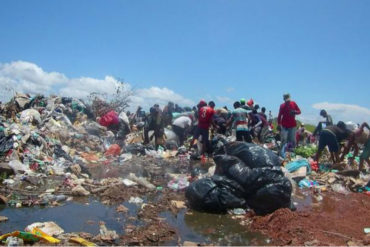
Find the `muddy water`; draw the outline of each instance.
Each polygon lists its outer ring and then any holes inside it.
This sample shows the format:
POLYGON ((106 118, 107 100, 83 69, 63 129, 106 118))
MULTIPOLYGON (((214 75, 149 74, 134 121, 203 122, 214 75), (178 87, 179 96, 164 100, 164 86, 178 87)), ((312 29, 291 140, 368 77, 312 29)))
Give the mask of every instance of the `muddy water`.
MULTIPOLYGON (((114 230, 120 235, 124 234, 124 229, 127 222, 127 218, 131 216, 136 216, 138 209, 135 204, 123 203, 125 207, 129 208, 129 213, 125 215, 115 212, 116 206, 108 206, 104 205, 94 198, 86 199, 87 200, 66 202, 63 206, 53 207, 13 208, 4 206, 0 208, 0 215, 10 218, 7 222, 0 223, 0 233, 2 234, 16 230, 23 230, 28 225, 37 222, 54 221, 67 232, 87 232, 95 235, 99 233, 99 221, 104 221, 108 229, 114 230)), ((266 245, 266 237, 258 233, 249 232, 239 224, 237 220, 233 220, 229 215, 218 215, 194 212, 190 216, 184 209, 176 216, 169 212, 164 212, 160 216, 166 218, 168 223, 172 226, 177 229, 181 242, 186 241, 190 241, 198 243, 213 243, 221 245, 266 245)), ((177 245, 177 239, 163 244, 173 245, 177 245)), ((134 224, 138 226, 144 224, 138 220, 134 224)), ((130 224, 134 223, 130 220, 130 224)))

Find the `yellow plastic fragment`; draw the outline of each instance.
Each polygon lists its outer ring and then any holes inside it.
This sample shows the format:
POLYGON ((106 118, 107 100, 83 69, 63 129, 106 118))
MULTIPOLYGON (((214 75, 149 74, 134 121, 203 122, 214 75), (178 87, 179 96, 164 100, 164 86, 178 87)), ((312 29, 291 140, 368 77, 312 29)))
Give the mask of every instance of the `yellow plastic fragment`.
POLYGON ((97 246, 97 245, 91 242, 90 242, 83 238, 79 237, 72 237, 70 240, 77 243, 81 244, 83 246, 97 246))

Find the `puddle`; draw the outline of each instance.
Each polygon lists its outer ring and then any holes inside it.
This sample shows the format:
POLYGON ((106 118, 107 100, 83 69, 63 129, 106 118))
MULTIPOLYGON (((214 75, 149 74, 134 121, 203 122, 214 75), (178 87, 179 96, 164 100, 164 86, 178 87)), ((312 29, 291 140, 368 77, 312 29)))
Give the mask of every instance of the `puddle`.
MULTIPOLYGON (((7 222, 0 223, 0 232, 5 233, 16 230, 23 230, 28 225, 37 222, 53 221, 63 228, 66 233, 71 232, 88 232, 92 234, 99 234, 99 221, 104 221, 108 229, 116 230, 120 234, 124 232, 122 227, 126 222, 125 216, 115 211, 116 207, 108 206, 102 204, 94 199, 90 199, 85 201, 76 201, 68 202, 61 206, 55 207, 38 207, 22 208, 0 207, 0 215, 10 218, 7 222)), ((135 215, 136 211, 136 206, 128 203, 123 204, 130 209, 130 214, 135 215)))
POLYGON ((267 245, 266 237, 259 233, 255 232, 248 232, 245 227, 240 225, 237 220, 230 219, 230 215, 223 215, 194 212, 188 215, 184 209, 175 217, 170 213, 162 213, 161 216, 166 217, 168 223, 177 229, 182 241, 190 241, 199 243, 214 244, 225 246, 228 245, 267 245))
MULTIPOLYGON (((112 206, 108 206, 101 203, 94 198, 84 200, 67 202, 64 205, 56 207, 46 207, 14 208, 2 206, 0 209, 0 215, 10 218, 7 222, 0 223, 0 233, 2 234, 17 230, 23 230, 28 225, 37 222, 53 221, 63 228, 66 233, 73 232, 87 232, 95 235, 99 233, 99 221, 104 221, 108 229, 114 230, 120 235, 124 234, 124 229, 127 224, 142 225, 143 223, 138 220, 128 222, 128 218, 133 216, 136 217, 138 209, 136 205, 125 202, 122 204, 130 210, 127 215, 115 212, 117 205, 112 206)), ((175 216, 169 212, 164 212, 160 214, 172 226, 177 229, 181 242, 186 241, 209 244, 214 243, 220 245, 266 245, 266 237, 258 233, 249 232, 235 220, 231 219, 229 215, 219 215, 196 212, 190 215, 186 214, 186 210, 183 210, 175 216)), ((162 244, 167 245, 177 245, 177 239, 173 239, 175 240, 162 244)))

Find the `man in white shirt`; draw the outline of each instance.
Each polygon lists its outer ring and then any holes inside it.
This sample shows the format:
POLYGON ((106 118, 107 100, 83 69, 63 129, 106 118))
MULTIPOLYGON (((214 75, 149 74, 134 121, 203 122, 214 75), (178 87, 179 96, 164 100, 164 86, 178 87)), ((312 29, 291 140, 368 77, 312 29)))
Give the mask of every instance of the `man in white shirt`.
POLYGON ((174 120, 173 119, 172 128, 173 130, 179 138, 180 144, 180 146, 182 146, 184 142, 186 134, 189 130, 192 125, 192 121, 191 117, 187 116, 181 116, 174 120))

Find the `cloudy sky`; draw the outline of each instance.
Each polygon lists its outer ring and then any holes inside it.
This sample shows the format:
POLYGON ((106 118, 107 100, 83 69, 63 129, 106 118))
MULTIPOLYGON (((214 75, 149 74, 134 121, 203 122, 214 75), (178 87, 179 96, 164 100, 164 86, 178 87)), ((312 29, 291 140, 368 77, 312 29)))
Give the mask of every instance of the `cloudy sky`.
POLYGON ((302 110, 301 121, 314 123, 319 120, 318 111, 323 108, 333 115, 334 120, 361 122, 370 120, 369 90, 370 86, 370 31, 370 1, 365 0, 351 1, 333 0, 323 1, 315 0, 303 2, 292 0, 281 1, 267 0, 258 1, 238 0, 173 1, 157 0, 130 1, 122 0, 101 1, 89 0, 72 1, 4 0, 0 2, 0 75, 1 99, 6 101, 11 95, 7 89, 31 93, 58 94, 82 98, 94 91, 110 93, 117 83, 116 77, 124 80, 133 92, 132 107, 139 105, 147 107, 155 103, 164 104, 170 100, 182 105, 193 105, 202 98, 215 101, 218 106, 229 105, 240 98, 253 99, 276 115, 284 93, 289 91, 302 110))

